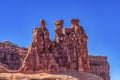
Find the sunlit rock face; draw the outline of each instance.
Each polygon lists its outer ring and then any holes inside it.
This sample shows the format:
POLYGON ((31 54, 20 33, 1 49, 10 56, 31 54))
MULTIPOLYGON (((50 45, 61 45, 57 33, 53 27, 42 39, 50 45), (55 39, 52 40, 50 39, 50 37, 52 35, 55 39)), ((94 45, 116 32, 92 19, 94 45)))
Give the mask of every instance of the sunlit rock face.
POLYGON ((103 80, 101 77, 94 75, 90 73, 81 72, 79 73, 74 73, 68 72, 70 73, 66 72, 64 73, 57 73, 53 74, 45 73, 29 74, 15 73, 9 74, 11 73, 1 73, 0 75, 0 79, 3 80, 103 80))
MULTIPOLYGON (((79 23, 79 19, 74 18, 74 19, 71 20, 71 24, 72 24, 70 28, 64 28, 63 23, 65 22, 62 20, 56 20, 55 23, 55 38, 52 42, 49 37, 49 33, 46 27, 46 22, 43 20, 40 21, 40 27, 32 29, 32 41, 28 48, 26 48, 20 47, 8 41, 0 42, 0 73, 8 72, 11 73, 29 73, 27 74, 34 73, 69 73, 73 74, 74 73, 80 74, 83 78, 82 80, 110 80, 109 73, 109 64, 106 57, 104 56, 89 56, 88 54, 87 41, 88 37, 85 32, 85 31, 81 25, 79 23), (97 77, 94 76, 97 75, 97 77)), ((82 79, 75 79, 77 80, 81 80, 82 79)), ((55 80, 59 80, 57 79, 52 79, 55 80)))
POLYGON ((55 45, 56 49, 56 54, 55 59, 56 57, 56 62, 58 63, 60 71, 67 71, 74 72, 78 72, 82 71, 89 72, 90 67, 89 64, 88 54, 87 43, 87 38, 88 38, 84 30, 79 24, 79 20, 77 19, 72 19, 71 22, 72 25, 71 28, 63 28, 63 20, 59 20, 55 21, 55 41, 54 39, 56 46, 55 45))
POLYGON ((86 35, 84 30, 79 24, 79 20, 77 19, 73 19, 71 20, 72 26, 71 28, 63 28, 63 20, 59 20, 55 21, 55 40, 53 41, 52 42, 49 38, 49 33, 46 27, 45 26, 45 21, 43 20, 42 19, 40 28, 37 28, 33 29, 33 39, 29 47, 28 46, 28 51, 24 61, 23 62, 21 69, 20 67, 20 72, 79 72, 83 71, 84 72, 89 72, 90 68, 89 63, 88 53, 87 46, 87 35, 86 35))

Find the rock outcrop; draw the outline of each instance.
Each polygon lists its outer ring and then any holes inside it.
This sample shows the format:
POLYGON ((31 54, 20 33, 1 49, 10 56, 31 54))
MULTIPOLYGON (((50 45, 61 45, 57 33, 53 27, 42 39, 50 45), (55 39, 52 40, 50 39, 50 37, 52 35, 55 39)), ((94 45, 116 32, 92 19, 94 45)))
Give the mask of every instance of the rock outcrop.
POLYGON ((40 21, 41 25, 40 24, 40 28, 37 28, 33 29, 33 38, 32 42, 29 47, 28 50, 28 52, 24 61, 23 62, 21 69, 20 67, 20 72, 29 72, 27 73, 34 72, 81 72, 79 71, 89 72, 90 69, 88 56, 87 43, 87 36, 84 31, 84 30, 79 24, 79 20, 77 19, 73 19, 71 20, 72 26, 71 28, 63 28, 63 20, 57 20, 55 23, 56 28, 55 31, 56 36, 54 41, 51 41, 49 38, 49 33, 45 26, 46 22, 43 20, 40 21))
POLYGON ((54 71, 57 71, 58 66, 55 60, 54 59, 51 49, 52 47, 52 42, 49 38, 49 33, 45 26, 45 21, 43 20, 40 21, 41 25, 40 28, 37 28, 33 29, 33 38, 32 42, 29 47, 28 50, 27 54, 24 61, 23 62, 21 69, 20 67, 20 72, 28 73, 41 72, 51 72, 53 71, 52 68, 57 69, 54 71))
MULTIPOLYGON (((105 80, 110 80, 109 70, 110 68, 109 64, 107 60, 107 57, 105 56, 95 56, 91 55, 93 56, 89 55, 89 58, 90 62, 89 60, 90 64, 90 73, 94 74, 101 77, 105 80)), ((23 48, 16 45, 16 50, 17 49, 20 56, 18 60, 21 60, 20 65, 18 65, 19 69, 22 64, 22 61, 24 61, 24 59, 27 53, 27 48, 23 48)), ((2 64, 0 64, 0 72, 6 72, 6 69, 4 68, 8 68, 9 70, 10 65, 2 64)), ((14 45, 16 44, 12 44, 14 43, 7 41, 1 42, 2 46, 5 42, 8 42, 13 45, 14 45)), ((14 61, 15 60, 12 60, 12 64, 14 61)), ((3 63, 1 61, 3 60, 1 60, 0 63, 3 63)), ((15 71, 14 65, 13 68, 15 71)), ((11 53, 12 53, 11 49, 10 52, 11 53)), ((4 56, 5 56, 5 55, 3 52, 4 56)), ((11 68, 10 70, 12 70, 11 68)))
POLYGON ((72 27, 70 28, 63 28, 63 20, 57 20, 55 23, 55 35, 56 33, 55 38, 56 50, 57 56, 55 56, 57 62, 59 66, 60 71, 63 71, 78 72, 82 71, 89 72, 90 67, 89 64, 88 54, 87 45, 87 36, 84 31, 84 30, 79 24, 79 20, 77 19, 72 19, 71 22, 72 23, 72 27))
POLYGON ((107 57, 105 56, 89 56, 90 64, 90 72, 101 77, 105 80, 110 80, 110 77, 109 72, 110 66, 107 60, 107 57))
MULTIPOLYGON (((101 77, 105 80, 110 80, 109 71, 109 64, 106 57, 104 56, 88 56, 87 41, 88 38, 82 26, 79 25, 79 20, 74 18, 74 19, 71 20, 71 24, 72 24, 71 28, 64 28, 63 24, 64 22, 63 20, 59 20, 55 21, 55 38, 52 42, 49 38, 49 33, 46 27, 46 22, 43 20, 40 21, 40 25, 41 24, 39 28, 34 28, 32 34, 33 34, 32 41, 28 49, 26 48, 19 47, 16 45, 8 41, 2 42, 0 42, 0 72, 4 72, 29 73, 64 73, 77 73, 83 76, 88 73, 90 72, 90 73, 101 77), (10 70, 15 70, 13 71, 8 71, 10 70), (82 74, 83 73, 84 73, 86 74, 82 74)), ((95 78, 87 76, 86 79, 87 80, 103 80, 100 78, 95 78)))
POLYGON ((24 59, 23 55, 26 55, 27 49, 20 47, 19 47, 16 45, 8 41, 3 41, 5 42, 0 42, 0 63, 4 65, 6 67, 11 70, 15 70, 20 68, 22 63, 23 58, 24 59))

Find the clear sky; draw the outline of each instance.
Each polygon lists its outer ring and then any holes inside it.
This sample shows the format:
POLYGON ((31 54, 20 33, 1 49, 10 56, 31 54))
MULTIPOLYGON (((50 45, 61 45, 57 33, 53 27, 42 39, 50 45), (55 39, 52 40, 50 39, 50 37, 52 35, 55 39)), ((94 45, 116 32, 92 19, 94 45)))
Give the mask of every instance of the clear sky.
POLYGON ((44 18, 47 22, 47 27, 50 32, 50 37, 53 41, 54 37, 54 21, 58 19, 63 19, 65 23, 64 24, 65 27, 69 27, 71 26, 70 21, 71 18, 78 18, 82 21, 80 23, 84 28, 89 38, 88 40, 88 44, 89 54, 94 55, 102 55, 107 56, 111 67, 110 70, 111 80, 120 80, 120 32, 120 1, 118 0, 0 0, 0 41, 8 40, 20 46, 27 47, 29 47, 28 46, 32 40, 32 29, 38 26, 39 26, 39 20, 44 18))

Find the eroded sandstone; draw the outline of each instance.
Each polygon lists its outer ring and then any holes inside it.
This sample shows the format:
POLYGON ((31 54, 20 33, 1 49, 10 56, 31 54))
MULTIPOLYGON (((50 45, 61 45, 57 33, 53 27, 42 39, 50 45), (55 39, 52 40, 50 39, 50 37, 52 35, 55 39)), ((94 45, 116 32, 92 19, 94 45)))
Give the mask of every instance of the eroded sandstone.
MULTIPOLYGON (((91 73, 101 77, 105 80, 110 80, 109 71, 110 67, 106 57, 104 56, 89 56, 88 54, 87 41, 88 37, 85 32, 83 28, 79 23, 79 19, 74 18, 74 19, 71 20, 71 28, 64 28, 63 23, 64 25, 64 21, 62 20, 56 20, 55 23, 55 38, 53 41, 49 39, 49 33, 46 27, 46 22, 43 20, 40 21, 40 27, 36 28, 33 29, 32 34, 32 42, 28 48, 29 49, 20 47, 8 41, 2 42, 0 42, 0 64, 1 62, 0 68, 0 72, 12 73, 29 73, 27 74, 34 73, 60 73, 58 72, 67 73, 76 73, 87 72, 86 74, 90 72, 91 73)), ((84 80, 103 80, 101 79, 96 79, 92 77, 89 78, 88 75, 87 78, 84 80)), ((81 77, 85 76, 84 74, 80 74, 81 77)))

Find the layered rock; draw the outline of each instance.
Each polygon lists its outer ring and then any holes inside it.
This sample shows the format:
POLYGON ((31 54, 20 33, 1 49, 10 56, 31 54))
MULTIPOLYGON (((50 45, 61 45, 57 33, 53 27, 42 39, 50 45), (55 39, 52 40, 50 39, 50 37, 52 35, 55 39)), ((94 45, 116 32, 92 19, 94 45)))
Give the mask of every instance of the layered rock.
POLYGON ((110 80, 110 77, 109 72, 110 66, 107 60, 107 57, 105 56, 89 56, 90 62, 90 72, 101 77, 105 80, 110 80))
MULTIPOLYGON (((59 20, 55 21, 55 37, 54 41, 51 41, 49 38, 49 33, 46 27, 45 28, 46 22, 43 20, 41 20, 40 23, 41 24, 39 28, 34 28, 33 31, 33 39, 28 49, 26 48, 19 47, 16 45, 8 41, 2 42, 0 42, 0 72, 12 72, 31 73, 46 73, 44 72, 50 73, 54 73, 65 72, 74 73, 74 72, 79 74, 80 72, 80 75, 85 76, 85 74, 82 75, 81 72, 91 72, 91 73, 101 77, 105 80, 110 80, 109 73, 109 64, 106 57, 104 56, 88 56, 87 41, 88 38, 83 28, 79 24, 79 20, 77 19, 72 19, 71 22, 72 25, 71 28, 64 28, 63 25, 63 20, 59 20), (13 71, 8 71, 10 70, 15 70, 13 71)), ((86 80, 102 80, 102 79, 90 77, 90 79, 87 75, 86 80)))
POLYGON ((8 41, 3 41, 5 42, 0 42, 0 63, 4 65, 6 65, 4 66, 11 70, 15 70, 20 68, 22 63, 22 61, 24 58, 25 57, 22 58, 23 53, 25 55, 26 55, 27 49, 20 47, 19 47, 16 45, 8 41), (20 52, 21 51, 23 52, 20 52))

